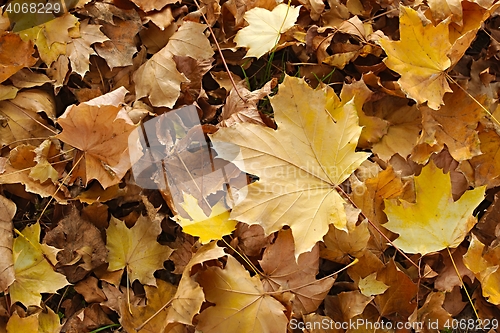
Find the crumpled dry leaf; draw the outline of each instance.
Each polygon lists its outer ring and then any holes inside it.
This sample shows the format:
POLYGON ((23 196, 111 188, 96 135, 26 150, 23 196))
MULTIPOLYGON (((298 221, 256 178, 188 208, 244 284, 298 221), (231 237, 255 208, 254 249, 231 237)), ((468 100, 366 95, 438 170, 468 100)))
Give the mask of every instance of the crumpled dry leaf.
POLYGON ((74 207, 69 214, 62 220, 58 223, 57 227, 49 231, 44 238, 44 242, 61 250, 58 255, 59 264, 58 267, 65 275, 71 283, 76 283, 82 279, 93 270, 106 262, 107 251, 100 231, 91 223, 82 217, 74 207))
POLYGON ((489 302, 496 305, 500 305, 500 291, 498 287, 500 284, 500 273, 499 269, 500 265, 500 246, 487 247, 485 251, 485 245, 480 242, 474 234, 472 234, 472 239, 467 252, 464 256, 464 263, 475 275, 481 283, 482 294, 489 302))
POLYGON ((197 60, 202 60, 210 58, 214 53, 211 47, 208 39, 203 32, 206 28, 206 25, 198 23, 185 21, 180 27, 170 38, 168 44, 149 59, 135 72, 133 78, 136 85, 136 100, 147 96, 153 106, 158 106, 173 107, 177 100, 180 94, 181 83, 189 81, 185 75, 178 71, 173 56, 188 56, 197 60))
POLYGON ((294 250, 294 241, 290 230, 281 230, 275 242, 265 249, 262 259, 259 262, 264 272, 264 278, 262 282, 265 291, 278 291, 285 290, 294 294, 293 307, 294 316, 299 317, 305 314, 315 311, 321 303, 333 285, 334 279, 330 278, 316 280, 316 276, 319 271, 319 246, 317 245, 309 252, 304 253, 299 256, 297 261, 295 261, 294 250))
POLYGON ((80 36, 77 38, 73 38, 72 42, 67 44, 67 50, 68 56, 71 62, 72 71, 78 74, 83 78, 86 72, 88 72, 90 63, 90 56, 96 54, 91 45, 95 43, 101 43, 109 40, 109 38, 100 31, 100 26, 98 25, 89 24, 87 20, 81 22, 79 27, 80 31, 80 36))

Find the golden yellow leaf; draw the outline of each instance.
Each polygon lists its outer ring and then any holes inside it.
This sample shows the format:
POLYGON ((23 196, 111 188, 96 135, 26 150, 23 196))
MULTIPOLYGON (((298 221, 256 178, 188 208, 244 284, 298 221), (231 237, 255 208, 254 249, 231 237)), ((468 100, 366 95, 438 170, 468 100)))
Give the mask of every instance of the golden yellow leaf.
POLYGON ((212 207, 211 215, 207 217, 202 208, 198 204, 198 200, 191 195, 184 193, 184 201, 181 205, 184 210, 188 213, 192 220, 184 218, 180 215, 176 216, 176 220, 182 227, 184 232, 193 236, 200 237, 200 243, 204 244, 212 240, 220 239, 224 236, 230 234, 235 228, 237 222, 229 219, 229 210, 225 206, 222 199, 212 207))
POLYGON ((283 225, 291 226, 295 243, 295 256, 310 250, 327 232, 330 224, 334 224, 337 228, 347 230, 344 201, 335 188, 348 178, 351 173, 368 157, 368 153, 355 152, 357 141, 361 132, 355 107, 352 102, 341 105, 332 105, 331 95, 335 95, 330 88, 313 90, 303 80, 286 76, 279 88, 278 94, 271 98, 278 130, 253 124, 236 124, 232 127, 220 129, 210 138, 219 156, 234 163, 242 170, 259 177, 259 181, 253 183, 238 192, 239 198, 231 214, 231 218, 249 224, 260 224, 267 234, 280 230, 283 225))
POLYGON ((39 242, 40 232, 40 224, 37 223, 27 227, 22 231, 22 235, 18 236, 14 241, 13 248, 13 255, 15 275, 15 280, 9 288, 9 291, 12 303, 19 302, 26 306, 34 305, 39 307, 41 299, 41 293, 53 293, 69 284, 65 276, 59 273, 55 272, 52 266, 45 258, 47 254, 47 249, 55 249, 46 245, 42 246, 39 242))
POLYGON ((400 41, 392 41, 381 39, 380 44, 388 56, 384 61, 387 66, 401 75, 399 82, 402 90, 411 98, 421 104, 427 101, 427 105, 432 109, 437 110, 443 102, 442 98, 446 92, 451 92, 445 74, 447 69, 451 66, 451 62, 447 55, 451 48, 448 29, 449 21, 444 21, 435 27, 429 23, 425 26, 415 10, 401 5, 400 10, 400 41))
POLYGON ((206 333, 218 333, 222 332, 233 333, 250 333, 279 332, 286 333, 288 321, 284 313, 285 307, 273 297, 266 294, 258 275, 250 277, 249 272, 233 257, 229 256, 224 270, 218 267, 210 267, 199 275, 198 281, 202 286, 207 300, 216 305, 206 309, 200 314, 197 329, 206 333))
POLYGON ((140 216, 133 227, 129 229, 124 222, 112 217, 107 230, 107 240, 109 271, 121 270, 126 267, 128 276, 131 282, 138 280, 144 284, 156 286, 156 281, 153 275, 155 271, 163 268, 163 264, 169 257, 173 250, 167 246, 161 245, 156 240, 161 231, 159 221, 152 221, 146 217, 140 216))
POLYGON ((266 53, 272 50, 280 40, 281 34, 293 27, 299 15, 300 7, 290 6, 286 4, 280 4, 271 11, 257 7, 247 11, 244 16, 249 25, 243 29, 239 30, 234 39, 238 47, 247 47, 248 51, 245 57, 254 57, 259 58, 266 53))
POLYGON ((83 158, 73 173, 73 179, 81 176, 86 186, 91 179, 97 179, 104 189, 119 183, 121 179, 130 168, 130 159, 128 151, 128 137, 135 127, 128 115, 121 105, 127 91, 122 87, 116 90, 98 98, 81 104, 77 106, 71 105, 57 121, 64 130, 55 137, 80 150, 75 156, 75 163, 80 159, 83 153, 83 158), (109 98, 106 104, 100 103, 109 98))
POLYGON ((472 240, 469 246, 468 252, 464 256, 464 263, 475 275, 481 283, 482 294, 491 304, 500 305, 500 291, 499 287, 500 283, 500 246, 490 247, 485 250, 485 245, 478 240, 476 236, 472 233, 472 240))
POLYGON ((459 200, 453 201, 451 186, 450 175, 444 173, 431 162, 423 168, 420 175, 414 178, 416 197, 416 202, 412 203, 402 200, 397 201, 385 200, 385 212, 389 220, 383 226, 391 231, 400 234, 394 242, 402 251, 409 253, 419 253, 423 255, 441 250, 445 248, 455 248, 461 243, 467 234, 477 221, 472 212, 484 198, 485 186, 465 192, 459 200))

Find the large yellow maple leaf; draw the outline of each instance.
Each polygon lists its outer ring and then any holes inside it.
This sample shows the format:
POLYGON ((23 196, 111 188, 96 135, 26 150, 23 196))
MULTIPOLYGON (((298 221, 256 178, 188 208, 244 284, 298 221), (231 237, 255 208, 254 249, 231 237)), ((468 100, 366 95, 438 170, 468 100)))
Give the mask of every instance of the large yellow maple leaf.
POLYGON ((259 181, 253 183, 238 192, 239 198, 231 214, 231 218, 250 224, 260 224, 267 234, 280 230, 282 226, 287 225, 291 227, 295 243, 295 256, 308 251, 328 232, 329 225, 333 224, 340 229, 347 230, 344 201, 335 188, 348 178, 370 154, 354 151, 361 132, 355 107, 353 101, 343 104, 332 102, 333 91, 329 88, 313 90, 304 80, 287 76, 279 88, 278 94, 271 98, 278 130, 254 124, 239 124, 226 128, 222 128, 211 137, 212 142, 220 157, 233 162, 242 170, 259 177, 259 181))
POLYGON ((202 286, 207 300, 216 305, 206 309, 200 314, 197 328, 205 333, 218 332, 236 333, 241 332, 255 333, 274 332, 286 332, 288 321, 284 313, 285 307, 273 297, 266 293, 258 275, 250 277, 248 271, 232 257, 228 256, 226 267, 222 269, 218 267, 210 267, 199 275, 199 282, 202 286))
POLYGON ((454 248, 459 245, 476 222, 476 218, 471 213, 484 198, 485 186, 479 187, 464 193, 458 201, 453 201, 450 174, 445 174, 432 163, 422 169, 421 174, 414 179, 416 196, 416 202, 412 203, 399 199, 399 203, 392 200, 385 200, 385 212, 389 220, 383 226, 391 231, 400 235, 393 243, 406 253, 419 253, 423 255, 441 250, 445 248, 454 248))
POLYGON ((435 27, 429 23, 425 26, 417 12, 409 7, 400 6, 400 41, 392 41, 381 39, 380 44, 388 56, 384 61, 387 67, 402 75, 398 82, 406 95, 421 104, 427 101, 427 105, 432 109, 437 110, 443 102, 443 95, 451 90, 446 79, 446 71, 451 65, 451 60, 447 57, 452 47, 449 38, 448 21, 444 21, 435 27))

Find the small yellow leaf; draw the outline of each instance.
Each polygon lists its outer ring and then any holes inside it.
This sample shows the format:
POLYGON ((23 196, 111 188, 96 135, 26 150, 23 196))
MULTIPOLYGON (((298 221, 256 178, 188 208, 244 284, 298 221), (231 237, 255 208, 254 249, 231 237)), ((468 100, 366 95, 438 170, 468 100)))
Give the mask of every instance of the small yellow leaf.
POLYGON ((211 214, 207 217, 202 208, 198 204, 198 200, 191 195, 184 193, 184 203, 181 204, 182 208, 189 214, 192 220, 180 216, 176 216, 176 220, 182 227, 184 232, 193 236, 200 237, 200 243, 204 244, 212 240, 220 239, 224 236, 230 234, 235 228, 237 222, 229 219, 230 213, 223 203, 223 199, 213 206, 211 214))
POLYGON ((376 278, 377 273, 375 272, 365 277, 367 278, 361 278, 358 283, 358 286, 362 294, 368 297, 375 295, 383 294, 389 287, 384 283, 380 281, 379 282, 376 278))
POLYGON ((441 250, 448 247, 453 248, 457 247, 477 221, 472 212, 484 198, 485 186, 479 187, 473 190, 466 191, 458 201, 453 201, 450 174, 445 174, 432 163, 422 169, 421 174, 414 179, 416 196, 416 202, 412 203, 402 200, 397 203, 391 200, 385 200, 385 211, 389 221, 383 226, 391 231, 400 234, 394 242, 402 251, 409 253, 419 253, 423 255, 441 250))
POLYGON ((153 275, 155 271, 163 268, 163 264, 169 257, 173 250, 168 247, 159 244, 156 239, 161 232, 161 228, 158 221, 151 221, 146 217, 140 216, 133 227, 129 229, 124 222, 112 217, 107 230, 107 241, 109 268, 110 271, 119 270, 127 267, 130 281, 138 280, 144 284, 156 286, 156 281, 153 275))
POLYGON ((238 32, 234 39, 238 47, 247 47, 248 51, 245 57, 254 57, 259 58, 266 53, 272 50, 278 42, 282 34, 290 29, 295 23, 299 15, 300 7, 290 6, 284 4, 280 4, 271 11, 257 7, 250 10, 245 13, 244 18, 249 25, 238 32))
POLYGON ((446 71, 451 65, 451 61, 447 55, 452 46, 450 42, 448 29, 449 21, 443 21, 436 27, 429 23, 425 26, 415 10, 408 7, 400 6, 400 41, 392 41, 381 39, 380 44, 388 56, 384 61, 388 67, 401 75, 399 82, 406 95, 421 104, 427 101, 428 106, 432 109, 437 110, 443 102, 443 95, 451 90, 446 79, 446 71))

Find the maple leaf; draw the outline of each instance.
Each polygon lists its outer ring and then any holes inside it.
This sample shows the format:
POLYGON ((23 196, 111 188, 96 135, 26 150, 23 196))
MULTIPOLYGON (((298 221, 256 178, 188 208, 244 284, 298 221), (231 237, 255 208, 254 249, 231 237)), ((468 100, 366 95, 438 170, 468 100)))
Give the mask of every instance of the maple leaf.
POLYGON ((292 230, 295 243, 295 256, 310 250, 327 233, 329 224, 334 224, 337 228, 346 230, 346 218, 343 201, 336 189, 370 154, 355 152, 356 143, 361 132, 355 108, 351 102, 338 106, 327 104, 327 97, 335 94, 326 88, 315 90, 311 89, 303 80, 287 76, 279 88, 278 94, 271 99, 278 128, 277 130, 253 124, 237 124, 228 128, 222 128, 210 137, 219 156, 234 163, 242 170, 259 177, 259 181, 253 183, 239 191, 239 199, 231 213, 231 218, 250 224, 260 224, 267 234, 277 231, 284 225, 289 225, 292 230))
POLYGON ((182 275, 177 291, 172 301, 171 309, 168 314, 167 319, 168 323, 180 323, 190 325, 192 324, 193 317, 199 312, 205 299, 205 296, 200 286, 191 276, 193 267, 206 261, 216 259, 226 255, 223 249, 217 246, 216 242, 212 242, 200 248, 192 257, 184 269, 182 275))
MULTIPOLYGON (((54 131, 47 121, 41 114, 43 111, 50 119, 54 119, 56 114, 56 104, 54 98, 46 92, 36 89, 25 91, 20 91, 14 99, 0 101, 0 118, 2 122, 2 126, 0 126, 0 144, 16 146, 16 142, 22 142, 26 139, 30 138, 44 138, 53 135, 54 131)), ((43 141, 39 140, 29 141, 35 143, 43 141)))
POLYGON ((184 193, 184 203, 180 204, 184 210, 188 213, 192 220, 177 216, 176 220, 182 227, 184 232, 193 236, 200 237, 200 243, 204 244, 212 240, 219 239, 226 235, 230 234, 235 228, 237 222, 228 219, 230 214, 223 202, 223 199, 213 206, 209 217, 207 217, 202 208, 198 204, 198 200, 191 195, 184 193))
POLYGON ((76 106, 71 105, 57 121, 64 130, 55 137, 80 150, 75 157, 75 162, 83 158, 74 172, 73 178, 81 176, 86 186, 90 180, 95 179, 105 188, 118 184, 130 167, 130 158, 128 152, 128 137, 135 127, 128 115, 121 106, 126 92, 125 88, 121 87, 116 90, 98 98, 76 106), (102 102, 107 102, 103 106, 102 102))
POLYGON ((398 203, 390 200, 385 200, 385 211, 389 221, 382 226, 400 235, 393 243, 407 253, 419 253, 423 255, 441 250, 445 248, 454 248, 459 245, 476 222, 476 218, 471 213, 484 198, 485 186, 465 192, 459 200, 453 201, 451 186, 450 175, 442 172, 431 162, 423 168, 420 175, 414 178, 416 198, 416 202, 412 203, 402 200, 398 203))
POLYGON ((66 54, 66 44, 72 41, 68 31, 78 26, 78 19, 71 14, 65 12, 65 14, 41 25, 36 26, 19 32, 20 37, 25 41, 32 40, 36 46, 41 59, 49 66, 61 55, 66 54))
POLYGON ((169 309, 163 306, 170 301, 176 292, 176 287, 170 283, 157 279, 156 280, 157 287, 147 286, 149 285, 144 286, 147 301, 147 305, 133 305, 130 313, 128 308, 129 304, 126 296, 122 296, 120 314, 121 312, 120 322, 127 332, 137 332, 142 333, 151 332, 165 332, 166 318, 169 309), (145 324, 138 332, 136 328, 141 326, 148 318, 153 318, 145 324))
POLYGON ((250 333, 271 332, 285 332, 288 321, 284 313, 285 309, 283 305, 271 296, 266 294, 258 275, 250 277, 249 272, 232 257, 228 256, 225 268, 211 267, 200 273, 198 280, 202 286, 207 300, 216 305, 206 309, 199 315, 197 329, 207 333, 224 331, 229 333, 246 332, 250 333))
POLYGON ((112 24, 104 24, 102 27, 102 31, 110 39, 95 45, 95 49, 98 55, 103 58, 111 69, 118 67, 133 65, 133 56, 137 51, 135 36, 141 30, 142 26, 138 13, 134 11, 127 11, 127 13, 113 20, 112 24))
POLYGON ((90 46, 95 43, 101 43, 110 39, 100 31, 100 26, 96 25, 88 24, 88 20, 80 22, 79 26, 80 32, 80 38, 73 38, 71 43, 68 43, 67 50, 71 63, 72 71, 78 74, 83 78, 86 72, 88 72, 90 63, 89 57, 96 54, 94 50, 90 46))
POLYGON ((12 220, 16 212, 16 205, 11 201, 3 196, 0 195, 0 266, 0 290, 5 290, 15 281, 15 275, 12 250, 13 242, 13 238, 12 234, 13 230, 12 220))
POLYGON ((140 216, 132 228, 128 229, 124 222, 112 217, 107 230, 107 241, 109 269, 111 271, 127 269, 127 274, 131 282, 138 280, 144 284, 156 286, 156 282, 153 274, 155 271, 163 268, 163 264, 169 257, 173 250, 167 246, 161 245, 156 240, 161 231, 159 221, 151 221, 146 217, 140 216))
POLYGON ((472 239, 467 252, 463 257, 464 263, 475 275, 481 283, 482 295, 487 298, 488 302, 496 305, 500 305, 500 291, 498 287, 500 284, 500 273, 499 269, 500 265, 500 245, 485 248, 485 245, 478 240, 476 236, 472 233, 472 239))
POLYGON ((432 109, 437 110, 443 102, 442 98, 446 92, 452 92, 446 79, 446 71, 451 65, 451 61, 447 55, 452 46, 450 42, 448 29, 449 21, 444 21, 436 26, 429 24, 425 25, 414 9, 400 5, 400 41, 392 41, 381 39, 380 44, 388 56, 384 61, 387 66, 401 75, 399 83, 406 95, 421 104, 427 101, 427 105, 432 109))
POLYGON ((300 316, 315 311, 321 303, 331 288, 334 282, 334 278, 316 280, 316 276, 319 271, 319 248, 318 244, 309 252, 301 254, 296 262, 294 256, 294 241, 290 230, 281 230, 276 240, 273 244, 266 248, 261 261, 259 262, 265 274, 263 284, 265 291, 278 291, 284 289, 293 293, 295 296, 293 303, 293 310, 294 316, 300 316))
POLYGON ((28 307, 31 305, 39 306, 41 299, 41 293, 53 293, 69 284, 63 274, 55 272, 52 266, 44 257, 49 255, 49 251, 54 251, 54 248, 39 243, 40 231, 40 224, 37 223, 27 227, 22 231, 20 236, 15 239, 13 245, 13 256, 15 275, 15 280, 9 288, 9 291, 12 303, 19 302, 28 307))
POLYGON ((203 32, 206 28, 206 25, 193 22, 184 22, 178 30, 171 36, 167 45, 156 53, 135 72, 133 78, 136 85, 136 100, 147 96, 153 106, 161 106, 172 107, 176 102, 180 94, 180 85, 184 82, 189 82, 186 76, 178 71, 173 56, 190 57, 199 60, 210 58, 213 54, 212 48, 208 39, 203 32))
POLYGON ((36 59, 32 55, 34 52, 33 43, 29 41, 24 41, 16 34, 8 32, 3 32, 0 36, 0 47, 2 51, 0 54, 0 82, 4 81, 24 67, 30 67, 36 64, 36 59))
POLYGON ((272 50, 278 44, 281 34, 293 27, 299 15, 300 7, 290 6, 286 4, 280 4, 271 11, 257 7, 247 11, 244 16, 249 25, 243 29, 239 30, 234 39, 238 47, 247 47, 248 51, 245 57, 254 57, 259 58, 266 53, 272 50))

